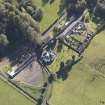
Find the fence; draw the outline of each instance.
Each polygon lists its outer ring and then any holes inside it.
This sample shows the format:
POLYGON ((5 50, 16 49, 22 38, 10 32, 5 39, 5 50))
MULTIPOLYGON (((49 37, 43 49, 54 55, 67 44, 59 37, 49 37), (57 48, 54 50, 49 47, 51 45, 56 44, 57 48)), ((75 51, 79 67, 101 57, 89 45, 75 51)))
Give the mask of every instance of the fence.
POLYGON ((68 14, 64 13, 62 15, 55 20, 54 21, 43 33, 42 31, 42 35, 43 35, 49 31, 58 21, 59 20, 60 20, 66 16, 68 14))
POLYGON ((24 96, 28 99, 33 102, 34 102, 38 101, 27 92, 21 88, 8 78, 4 73, 0 72, 0 76, 2 76, 2 79, 6 81, 4 82, 6 82, 11 86, 14 88, 24 96))

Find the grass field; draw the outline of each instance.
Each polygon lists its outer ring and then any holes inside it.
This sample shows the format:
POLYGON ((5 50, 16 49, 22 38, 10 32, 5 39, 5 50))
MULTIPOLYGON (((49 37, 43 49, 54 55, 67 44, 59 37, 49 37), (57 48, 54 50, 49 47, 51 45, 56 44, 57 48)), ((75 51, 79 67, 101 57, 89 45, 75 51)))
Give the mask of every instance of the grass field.
POLYGON ((0 79, 0 105, 34 105, 34 103, 33 103, 23 96, 13 88, 6 83, 0 79))
POLYGON ((52 22, 53 24, 54 19, 55 21, 58 16, 57 13, 59 9, 60 0, 55 0, 54 3, 50 4, 49 3, 44 5, 43 4, 42 0, 33 0, 33 1, 36 5, 42 9, 43 13, 43 18, 41 22, 40 23, 40 28, 42 33, 45 29, 49 27, 52 22))
MULTIPOLYGON (((105 61, 105 39, 104 34, 105 36, 105 31, 99 33, 93 40, 89 47, 87 49, 84 54, 84 57, 82 61, 73 67, 71 71, 67 80, 63 81, 60 80, 55 82, 54 85, 52 97, 51 96, 50 103, 52 105, 104 105, 105 103, 105 78, 104 74, 100 73, 99 72, 95 70, 94 66, 91 65, 95 63, 95 62, 101 59, 104 59, 105 61)), ((103 70, 105 70, 104 68, 103 70)))

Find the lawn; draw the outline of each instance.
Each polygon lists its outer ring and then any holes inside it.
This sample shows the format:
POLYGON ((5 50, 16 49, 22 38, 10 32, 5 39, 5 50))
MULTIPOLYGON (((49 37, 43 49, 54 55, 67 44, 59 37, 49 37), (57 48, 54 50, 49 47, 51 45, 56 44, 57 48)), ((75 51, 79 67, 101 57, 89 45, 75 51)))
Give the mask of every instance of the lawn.
POLYGON ((35 4, 36 5, 42 9, 43 13, 43 18, 41 22, 39 23, 41 31, 42 32, 47 28, 51 25, 49 24, 52 24, 54 21, 54 19, 55 21, 58 16, 57 11, 58 13, 59 9, 60 0, 55 0, 54 3, 50 4, 48 3, 44 5, 43 6, 43 2, 42 1, 44 0, 33 0, 33 1, 35 4))
POLYGON ((6 83, 0 79, 0 105, 34 105, 34 103, 33 103, 23 96, 13 88, 6 83))
MULTIPOLYGON (((63 81, 59 80, 54 83, 53 91, 52 96, 50 100, 50 104, 53 105, 101 105, 105 104, 105 78, 104 74, 100 73, 95 69, 94 65, 98 60, 103 59, 105 63, 105 39, 104 34, 105 36, 105 31, 104 31, 100 33, 99 33, 93 40, 89 47, 87 49, 84 54, 84 56, 83 60, 79 62, 79 63, 74 66, 69 74, 69 76, 67 80, 63 81)), ((105 69, 105 68, 103 69, 104 71, 105 69)))

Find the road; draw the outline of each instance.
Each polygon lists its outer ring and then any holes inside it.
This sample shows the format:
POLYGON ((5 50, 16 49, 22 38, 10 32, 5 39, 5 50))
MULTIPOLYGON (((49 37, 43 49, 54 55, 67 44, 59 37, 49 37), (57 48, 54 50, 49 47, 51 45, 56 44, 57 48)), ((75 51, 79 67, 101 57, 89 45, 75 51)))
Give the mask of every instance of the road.
POLYGON ((60 35, 55 38, 58 39, 61 37, 65 37, 66 35, 70 35, 72 31, 73 28, 83 19, 84 15, 83 15, 80 17, 75 21, 70 24, 60 35))

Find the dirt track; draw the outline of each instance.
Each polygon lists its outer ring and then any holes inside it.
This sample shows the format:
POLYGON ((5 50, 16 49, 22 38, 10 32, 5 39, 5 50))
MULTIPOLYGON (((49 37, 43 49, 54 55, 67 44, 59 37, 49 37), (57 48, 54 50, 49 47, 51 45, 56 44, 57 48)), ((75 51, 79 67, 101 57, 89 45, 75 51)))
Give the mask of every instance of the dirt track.
POLYGON ((40 64, 36 61, 34 61, 29 65, 27 66, 29 67, 27 67, 17 75, 14 79, 17 81, 23 82, 34 85, 38 83, 44 82, 43 81, 43 77, 42 68, 40 64))

